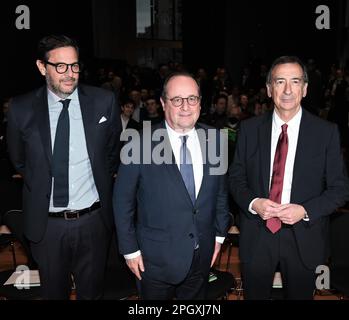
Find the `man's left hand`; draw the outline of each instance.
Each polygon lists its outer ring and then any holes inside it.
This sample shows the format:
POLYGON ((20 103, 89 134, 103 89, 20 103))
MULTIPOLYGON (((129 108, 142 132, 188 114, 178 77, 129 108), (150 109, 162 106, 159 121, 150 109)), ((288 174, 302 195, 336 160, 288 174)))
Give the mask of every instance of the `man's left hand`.
POLYGON ((212 267, 220 251, 221 247, 221 243, 217 242, 215 242, 215 247, 213 255, 211 262, 211 267, 212 267))
POLYGON ((305 217, 305 212, 306 212, 303 206, 296 204, 285 204, 278 208, 279 210, 274 216, 279 218, 282 222, 286 224, 293 225, 301 220, 305 217))

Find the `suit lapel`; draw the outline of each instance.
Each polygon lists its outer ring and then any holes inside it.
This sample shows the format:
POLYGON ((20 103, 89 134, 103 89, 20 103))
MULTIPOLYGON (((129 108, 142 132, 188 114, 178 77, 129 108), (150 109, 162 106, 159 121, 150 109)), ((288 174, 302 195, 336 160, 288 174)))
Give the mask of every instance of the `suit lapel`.
POLYGON ((49 165, 51 165, 52 159, 52 149, 50 125, 48 107, 47 92, 46 85, 38 90, 35 101, 34 102, 33 107, 36 111, 37 122, 44 151, 49 165))
POLYGON ((78 89, 78 93, 83 122, 84 127, 86 144, 89 157, 92 167, 93 165, 96 135, 96 126, 97 126, 95 114, 94 101, 93 97, 87 94, 83 87, 79 86, 78 89))
POLYGON ((304 158, 307 154, 313 144, 312 139, 311 126, 308 115, 306 110, 302 109, 302 117, 301 119, 295 156, 293 171, 292 183, 291 192, 290 202, 293 203, 295 194, 298 189, 297 185, 299 181, 301 184, 302 179, 301 175, 302 169, 302 165, 304 165, 304 158))
POLYGON ((261 162, 262 182, 263 194, 266 198, 269 194, 269 185, 270 175, 271 143, 272 121, 272 112, 267 114, 265 122, 260 126, 259 131, 259 142, 261 158, 260 160, 261 162))
POLYGON ((209 173, 208 152, 208 145, 209 141, 208 134, 207 130, 202 128, 198 125, 197 124, 196 128, 200 144, 200 146, 203 162, 203 174, 202 181, 199 192, 198 193, 197 199, 199 199, 201 193, 203 193, 205 189, 207 182, 207 177, 209 173))

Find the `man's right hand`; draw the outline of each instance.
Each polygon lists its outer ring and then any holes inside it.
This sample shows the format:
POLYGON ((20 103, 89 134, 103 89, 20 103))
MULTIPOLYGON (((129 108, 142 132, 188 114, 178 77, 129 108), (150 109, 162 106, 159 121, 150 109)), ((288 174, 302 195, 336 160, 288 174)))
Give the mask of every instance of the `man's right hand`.
POLYGON ((126 259, 127 266, 128 266, 130 270, 134 273, 139 280, 141 280, 141 273, 139 272, 144 272, 144 266, 143 262, 142 255, 140 255, 136 257, 131 259, 126 259))
POLYGON ((253 202, 252 208, 263 220, 267 220, 276 216, 280 209, 279 209, 282 205, 265 198, 259 198, 253 202))

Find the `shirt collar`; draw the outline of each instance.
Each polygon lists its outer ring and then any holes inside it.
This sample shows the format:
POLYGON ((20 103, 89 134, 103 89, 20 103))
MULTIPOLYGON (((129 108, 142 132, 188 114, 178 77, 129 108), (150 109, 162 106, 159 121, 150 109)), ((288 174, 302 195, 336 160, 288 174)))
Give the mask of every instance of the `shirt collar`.
MULTIPOLYGON (((47 87, 48 99, 48 104, 51 105, 55 104, 61 100, 65 100, 59 97, 49 89, 47 87)), ((74 101, 77 101, 78 99, 78 92, 77 88, 72 92, 73 93, 66 98, 66 99, 70 99, 74 101)))
POLYGON ((195 127, 194 127, 189 131, 185 133, 186 134, 176 132, 175 130, 171 128, 167 122, 166 120, 165 122, 166 128, 170 139, 178 139, 182 136, 186 135, 189 137, 187 138, 195 137, 195 127))
MULTIPOLYGON (((288 128, 289 129, 294 130, 298 130, 298 128, 299 128, 302 115, 302 107, 301 107, 294 117, 289 121, 287 122, 288 128)), ((278 116, 274 109, 273 116, 273 130, 280 130, 281 126, 286 123, 278 116)))

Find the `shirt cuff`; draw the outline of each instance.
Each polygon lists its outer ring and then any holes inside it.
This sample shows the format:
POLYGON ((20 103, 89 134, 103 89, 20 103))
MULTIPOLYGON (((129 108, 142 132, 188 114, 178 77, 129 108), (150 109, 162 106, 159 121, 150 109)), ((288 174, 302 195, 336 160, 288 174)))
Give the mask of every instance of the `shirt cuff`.
POLYGON ((216 242, 221 243, 219 244, 223 244, 225 239, 225 237, 216 236, 216 242))
POLYGON ((136 251, 136 252, 124 255, 124 258, 128 260, 128 259, 132 259, 137 257, 141 255, 141 251, 140 250, 136 251))
POLYGON ((248 208, 249 212, 255 215, 258 213, 252 209, 253 203, 260 198, 254 198, 250 203, 248 208))
POLYGON ((306 211, 305 210, 305 214, 303 220, 306 221, 310 221, 309 217, 306 211))

